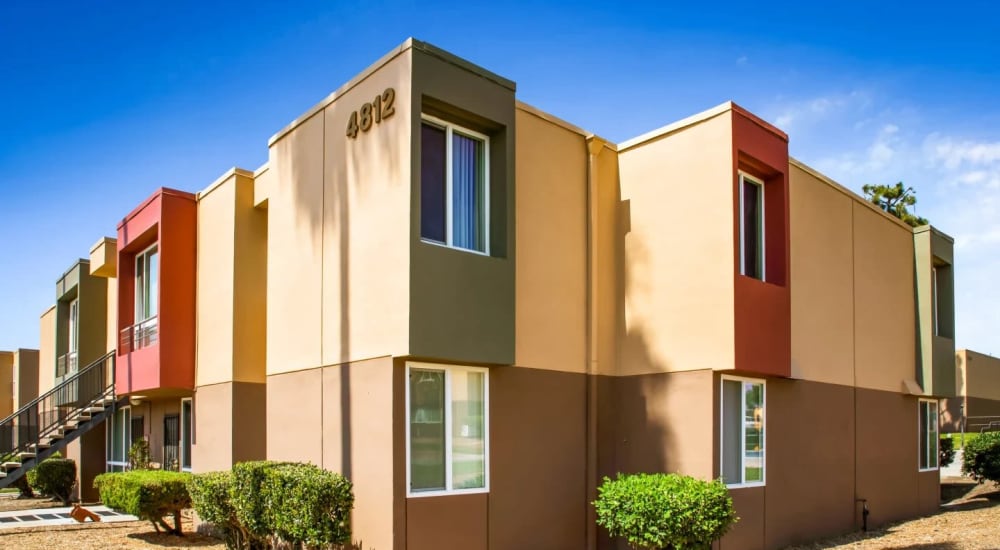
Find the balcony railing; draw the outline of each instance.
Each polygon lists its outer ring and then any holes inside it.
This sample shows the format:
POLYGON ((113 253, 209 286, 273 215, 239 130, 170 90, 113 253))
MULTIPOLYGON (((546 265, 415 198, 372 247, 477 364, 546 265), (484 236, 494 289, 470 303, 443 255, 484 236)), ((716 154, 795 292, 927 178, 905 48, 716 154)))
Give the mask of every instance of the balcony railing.
POLYGON ((57 358, 56 372, 56 376, 61 377, 76 372, 78 369, 78 359, 77 352, 74 351, 63 355, 57 358))
POLYGON ((134 325, 127 327, 121 331, 120 336, 119 348, 121 353, 127 353, 150 346, 158 340, 158 317, 154 316, 134 325))

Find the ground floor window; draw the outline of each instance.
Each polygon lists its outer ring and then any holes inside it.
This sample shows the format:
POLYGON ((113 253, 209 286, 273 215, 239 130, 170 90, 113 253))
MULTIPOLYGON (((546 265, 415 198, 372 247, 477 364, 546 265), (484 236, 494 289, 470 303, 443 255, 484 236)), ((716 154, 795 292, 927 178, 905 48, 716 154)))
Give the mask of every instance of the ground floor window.
POLYGON ((131 411, 129 407, 125 407, 116 410, 109 418, 106 424, 106 471, 113 472, 125 471, 128 465, 128 453, 132 440, 131 411))
POLYGON ((186 471, 191 471, 192 433, 193 401, 190 397, 181 400, 181 416, 180 435, 181 443, 180 447, 181 455, 181 470, 186 471))
POLYGON ((163 462, 163 469, 175 471, 179 470, 180 464, 179 458, 180 446, 180 420, 179 415, 174 414, 164 416, 163 462))
POLYGON ((406 399, 407 417, 407 468, 409 495, 420 495, 456 492, 481 492, 488 489, 488 369, 411 363, 407 368, 408 377, 406 399))
POLYGON ((721 442, 720 440, 722 476, 727 485, 758 485, 765 483, 765 441, 764 437, 765 417, 765 381, 725 376, 721 380, 721 442))
POLYGON ((919 470, 933 470, 938 468, 938 447, 939 443, 938 434, 938 401, 921 399, 918 404, 919 446, 919 470))

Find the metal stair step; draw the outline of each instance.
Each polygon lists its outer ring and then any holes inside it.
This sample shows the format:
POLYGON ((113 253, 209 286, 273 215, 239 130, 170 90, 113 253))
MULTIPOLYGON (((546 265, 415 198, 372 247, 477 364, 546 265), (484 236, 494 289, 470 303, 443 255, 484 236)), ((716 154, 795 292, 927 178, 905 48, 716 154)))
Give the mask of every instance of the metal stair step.
POLYGON ((18 458, 20 458, 22 463, 27 459, 33 458, 37 455, 36 454, 35 452, 28 451, 24 451, 17 454, 18 458))
POLYGON ((7 461, 9 462, 4 462, 0 465, 0 469, 7 470, 17 469, 21 466, 20 462, 7 461))
POLYGON ((0 471, 0 479, 5 478, 7 476, 6 472, 2 471, 0 471))
POLYGON ((29 451, 33 452, 37 452, 39 450, 44 450, 50 448, 51 444, 43 441, 38 444, 32 444, 28 446, 29 451))
POLYGON ((101 405, 96 405, 88 407, 84 408, 82 413, 91 414, 96 413, 100 413, 104 411, 105 407, 101 405))

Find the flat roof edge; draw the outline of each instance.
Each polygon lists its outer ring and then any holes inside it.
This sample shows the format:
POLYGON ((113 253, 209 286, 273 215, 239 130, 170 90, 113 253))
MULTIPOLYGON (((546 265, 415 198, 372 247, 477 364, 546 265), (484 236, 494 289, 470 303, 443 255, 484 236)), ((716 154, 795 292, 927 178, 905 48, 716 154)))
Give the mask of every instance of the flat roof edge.
POLYGON ((392 49, 353 77, 277 132, 267 142, 269 147, 329 105, 338 98, 357 85, 394 59, 413 47, 414 39, 410 37, 401 44, 392 49))
POLYGON ((915 228, 913 228, 901 220, 889 214, 843 185, 801 161, 793 157, 789 157, 789 165, 797 167, 850 198, 860 204, 879 214, 884 218, 892 222, 911 233, 915 233, 915 228))
POLYGON ((237 175, 252 178, 254 178, 254 173, 248 170, 237 167, 232 167, 220 176, 201 191, 196 194, 197 200, 201 200, 205 196, 209 194, 229 179, 237 175))
POLYGON ((645 133, 638 136, 622 142, 618 144, 618 151, 622 152, 634 147, 670 134, 680 130, 708 120, 733 110, 734 104, 731 100, 721 104, 690 116, 645 133))
POLYGON ((412 38, 409 41, 414 49, 437 57, 442 60, 453 64, 463 69, 483 77, 516 93, 516 83, 493 72, 487 69, 429 43, 412 38))
POLYGON ((613 148, 616 147, 612 142, 556 116, 524 102, 517 100, 514 107, 523 111, 572 132, 576 133, 585 138, 593 138, 595 137, 604 141, 613 148))

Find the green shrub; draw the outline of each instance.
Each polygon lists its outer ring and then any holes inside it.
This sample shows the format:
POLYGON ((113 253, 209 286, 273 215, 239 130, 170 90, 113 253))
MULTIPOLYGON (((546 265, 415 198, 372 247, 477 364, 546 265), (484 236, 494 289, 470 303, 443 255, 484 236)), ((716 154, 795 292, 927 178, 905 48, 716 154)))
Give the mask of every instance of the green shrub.
POLYGON ((599 496, 595 503, 598 525, 606 528, 612 536, 624 537, 634 549, 651 549, 670 548, 677 550, 710 548, 712 542, 719 539, 737 520, 728 490, 721 480, 708 482, 676 474, 642 474, 620 475, 614 481, 606 477, 598 490, 599 496))
POLYGON ((263 484, 261 496, 263 502, 268 503, 268 527, 280 540, 312 546, 350 543, 350 515, 353 505, 352 483, 341 475, 307 464, 286 464, 268 471, 263 484))
POLYGON ((102 502, 108 507, 120 512, 130 514, 150 521, 158 533, 163 528, 166 533, 181 535, 180 510, 191 507, 191 500, 187 488, 192 474, 166 471, 139 470, 125 472, 101 474, 94 479, 94 487, 98 489, 102 502), (175 522, 172 528, 163 518, 171 514, 175 522))
POLYGON ((50 458, 44 460, 32 469, 28 471, 26 475, 28 482, 33 489, 39 493, 60 500, 66 505, 70 504, 73 489, 77 479, 77 470, 75 462, 70 459, 50 458))
POLYGON ((989 481, 1000 482, 1000 432, 988 432, 980 435, 971 441, 967 441, 963 453, 962 472, 979 482, 989 481))
POLYGON ((321 547, 350 543, 350 513, 353 507, 352 484, 340 475, 309 464, 255 461, 235 464, 231 472, 217 472, 196 475, 191 483, 192 502, 199 516, 220 530, 229 548, 260 548, 292 546, 321 547))
POLYGON ((149 444, 144 436, 134 442, 129 449, 128 456, 129 468, 132 470, 146 470, 150 469, 150 453, 149 444))
POLYGON ((954 444, 954 440, 950 437, 941 437, 939 444, 939 466, 943 468, 949 466, 954 462, 956 451, 954 444))
POLYGON ((188 487, 193 507, 197 512, 200 519, 211 524, 219 531, 226 543, 227 547, 233 549, 247 547, 248 538, 238 521, 230 501, 230 495, 233 479, 232 472, 211 472, 192 476, 188 487))

